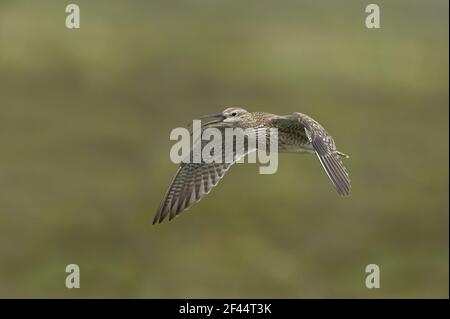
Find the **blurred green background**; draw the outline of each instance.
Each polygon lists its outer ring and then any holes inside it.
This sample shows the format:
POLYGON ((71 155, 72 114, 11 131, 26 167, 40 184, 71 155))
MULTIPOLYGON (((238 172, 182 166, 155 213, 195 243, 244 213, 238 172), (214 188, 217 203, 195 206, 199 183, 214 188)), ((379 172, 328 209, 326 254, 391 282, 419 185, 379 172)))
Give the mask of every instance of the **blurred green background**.
POLYGON ((81 8, 81 29, 65 29, 65 1, 1 1, 0 11, 0 297, 118 297, 135 298, 232 297, 320 298, 343 297, 448 297, 449 148, 448 1, 377 1, 381 9, 381 30, 370 30, 365 27, 365 7, 370 1, 128 1, 75 1, 81 8), (169 133, 173 128, 187 125, 194 116, 221 111, 226 106, 243 106, 250 110, 286 114, 297 111, 312 115, 333 134, 340 149, 352 156, 345 162, 352 178, 352 195, 348 198, 338 197, 314 156, 281 155, 277 174, 260 176, 257 164, 236 165, 212 193, 174 221, 152 226, 152 218, 178 165, 171 164, 169 133), (81 289, 65 288, 65 266, 73 262, 81 267, 81 289), (365 265, 375 263, 381 267, 381 289, 365 288, 365 265))

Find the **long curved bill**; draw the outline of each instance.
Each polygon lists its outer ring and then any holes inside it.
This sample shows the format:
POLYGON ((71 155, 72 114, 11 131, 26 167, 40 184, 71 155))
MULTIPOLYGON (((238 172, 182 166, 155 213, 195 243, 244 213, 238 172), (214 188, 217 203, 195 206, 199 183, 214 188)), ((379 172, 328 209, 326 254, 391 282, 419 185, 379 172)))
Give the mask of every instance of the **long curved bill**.
POLYGON ((213 119, 203 124, 201 125, 203 126, 207 126, 213 124, 219 123, 223 121, 225 118, 224 114, 222 113, 218 113, 214 114, 211 114, 202 116, 197 119, 208 119, 208 118, 213 119))

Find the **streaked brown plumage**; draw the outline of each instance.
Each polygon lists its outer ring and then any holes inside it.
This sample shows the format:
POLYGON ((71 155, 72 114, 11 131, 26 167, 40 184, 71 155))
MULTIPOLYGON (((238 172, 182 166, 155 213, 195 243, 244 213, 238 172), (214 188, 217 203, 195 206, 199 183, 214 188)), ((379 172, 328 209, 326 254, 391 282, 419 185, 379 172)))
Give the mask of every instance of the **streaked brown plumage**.
MULTIPOLYGON (((350 191, 350 182, 348 174, 342 162, 340 157, 349 157, 337 150, 333 139, 321 125, 309 116, 301 113, 294 113, 290 115, 282 116, 261 112, 249 112, 241 108, 232 107, 225 110, 221 113, 210 116, 218 119, 206 123, 204 127, 216 127, 222 129, 229 127, 259 129, 278 128, 278 151, 292 153, 315 153, 329 178, 340 195, 348 195, 350 191)), ((191 206, 209 192, 221 180, 228 169, 246 154, 235 152, 232 163, 182 163, 173 179, 155 216, 153 223, 161 223, 168 215, 170 220, 191 206)), ((222 143, 222 153, 225 154, 224 143, 222 143)), ((200 141, 203 147, 204 141, 200 141)))

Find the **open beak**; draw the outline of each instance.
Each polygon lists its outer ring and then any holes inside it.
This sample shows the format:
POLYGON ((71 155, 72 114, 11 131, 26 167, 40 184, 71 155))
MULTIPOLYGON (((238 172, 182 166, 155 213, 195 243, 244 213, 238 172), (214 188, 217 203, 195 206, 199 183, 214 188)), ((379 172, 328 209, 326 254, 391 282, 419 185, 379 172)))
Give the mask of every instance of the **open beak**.
POLYGON ((198 119, 205 119, 209 118, 212 119, 212 120, 205 123, 201 126, 206 126, 208 125, 222 122, 225 118, 224 114, 222 113, 219 113, 215 114, 211 114, 199 117, 198 119))

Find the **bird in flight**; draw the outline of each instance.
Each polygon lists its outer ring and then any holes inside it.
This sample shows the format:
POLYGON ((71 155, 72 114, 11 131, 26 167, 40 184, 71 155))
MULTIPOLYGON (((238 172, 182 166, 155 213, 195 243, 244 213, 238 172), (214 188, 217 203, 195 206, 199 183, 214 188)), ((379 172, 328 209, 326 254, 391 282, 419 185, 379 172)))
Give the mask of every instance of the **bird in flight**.
MULTIPOLYGON (((347 155, 337 150, 333 139, 319 123, 307 115, 297 112, 290 115, 281 116, 263 112, 250 112, 240 107, 230 107, 220 113, 200 117, 213 119, 205 124, 201 128, 212 127, 223 129, 229 127, 260 130, 258 129, 278 128, 278 152, 295 153, 311 153, 316 155, 328 177, 338 193, 344 196, 349 195, 351 186, 348 174, 342 162, 341 157, 349 158, 347 155)), ((249 152, 233 157, 233 162, 210 162, 188 163, 182 162, 169 187, 153 220, 153 224, 160 223, 168 216, 170 220, 202 199, 223 177, 230 167, 249 152)))

